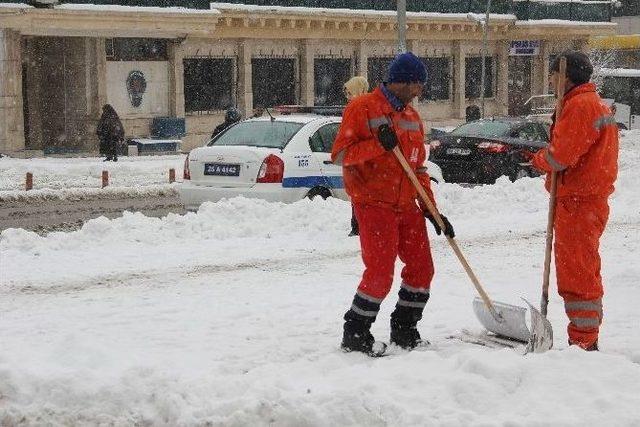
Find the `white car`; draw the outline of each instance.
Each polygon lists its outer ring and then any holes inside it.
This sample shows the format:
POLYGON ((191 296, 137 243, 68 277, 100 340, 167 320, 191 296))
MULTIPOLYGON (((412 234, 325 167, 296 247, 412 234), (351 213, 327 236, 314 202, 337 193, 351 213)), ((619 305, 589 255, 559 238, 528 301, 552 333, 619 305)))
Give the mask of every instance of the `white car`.
MULTIPOLYGON (((344 188, 342 176, 342 167, 332 163, 330 157, 331 149, 342 118, 311 115, 282 115, 275 118, 264 117, 243 121, 229 128, 204 146, 192 150, 185 160, 184 179, 178 190, 182 202, 187 210, 197 210, 201 203, 239 196, 264 199, 270 201, 293 202, 308 197, 320 196, 324 198, 331 196, 349 200, 344 188)), ((440 167, 428 161, 428 171, 434 181, 443 182, 440 167)))

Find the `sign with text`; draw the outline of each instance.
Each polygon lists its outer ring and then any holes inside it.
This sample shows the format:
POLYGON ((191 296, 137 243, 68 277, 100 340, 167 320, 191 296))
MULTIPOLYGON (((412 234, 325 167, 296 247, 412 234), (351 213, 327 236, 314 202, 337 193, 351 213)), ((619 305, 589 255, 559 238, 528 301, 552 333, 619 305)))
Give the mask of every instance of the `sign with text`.
POLYGON ((517 41, 511 41, 510 45, 509 54, 511 56, 535 56, 539 55, 540 47, 540 41, 522 40, 517 41))

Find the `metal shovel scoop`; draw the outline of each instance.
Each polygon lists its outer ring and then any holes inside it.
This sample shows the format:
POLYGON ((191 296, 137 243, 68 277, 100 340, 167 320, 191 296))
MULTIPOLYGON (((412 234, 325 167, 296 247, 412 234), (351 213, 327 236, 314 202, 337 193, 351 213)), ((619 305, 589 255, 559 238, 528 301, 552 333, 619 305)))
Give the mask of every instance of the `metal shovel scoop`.
MULTIPOLYGON (((453 238, 446 236, 448 242, 464 268, 480 296, 474 303, 474 310, 478 318, 486 329, 498 335, 514 340, 527 342, 527 352, 543 352, 549 349, 552 343, 552 332, 550 323, 534 308, 529 304, 531 311, 531 331, 527 328, 525 316, 527 310, 521 307, 500 303, 493 303, 484 290, 465 258, 456 242, 453 238)), ((417 191, 421 199, 442 230, 446 228, 439 213, 429 198, 398 146, 395 146, 393 152, 417 191)))
POLYGON ((527 325, 526 317, 527 309, 522 307, 496 302, 492 303, 500 318, 496 319, 488 309, 484 301, 480 298, 476 297, 473 302, 473 308, 477 318, 486 329, 494 334, 498 337, 505 337, 509 339, 526 343, 526 352, 540 353, 549 350, 553 344, 553 331, 550 322, 534 307, 527 301, 523 299, 529 307, 530 315, 530 329, 527 325))

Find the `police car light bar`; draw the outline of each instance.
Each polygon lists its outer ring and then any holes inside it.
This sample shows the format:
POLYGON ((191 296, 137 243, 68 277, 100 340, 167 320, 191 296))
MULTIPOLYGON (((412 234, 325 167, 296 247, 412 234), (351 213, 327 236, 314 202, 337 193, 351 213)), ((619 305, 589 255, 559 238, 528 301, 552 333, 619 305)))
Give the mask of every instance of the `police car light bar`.
POLYGON ((279 105, 281 106, 276 106, 272 109, 284 115, 291 114, 313 114, 329 116, 341 116, 344 110, 345 106, 343 105, 319 106, 288 105, 279 105))

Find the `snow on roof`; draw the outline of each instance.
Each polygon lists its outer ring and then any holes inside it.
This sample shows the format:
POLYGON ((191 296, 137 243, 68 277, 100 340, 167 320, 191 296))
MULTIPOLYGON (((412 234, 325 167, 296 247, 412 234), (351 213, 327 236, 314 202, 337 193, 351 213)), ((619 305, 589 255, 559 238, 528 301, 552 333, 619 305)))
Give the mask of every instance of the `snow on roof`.
MULTIPOLYGON (((277 121, 291 122, 298 123, 302 123, 306 124, 320 119, 327 119, 333 116, 326 116, 314 114, 282 114, 274 116, 277 121)), ((246 120, 249 121, 266 121, 271 120, 268 114, 265 113, 262 117, 246 120)))
POLYGON ((602 68, 597 70, 595 74, 600 76, 611 77, 640 77, 640 69, 611 68, 602 68))
POLYGON ((528 21, 521 20, 516 22, 516 26, 568 26, 566 25, 575 26, 595 26, 593 25, 601 26, 605 25, 614 27, 618 24, 611 22, 598 22, 576 21, 556 19, 541 19, 539 20, 526 20, 528 21))
POLYGON ((220 14, 220 11, 213 9, 194 9, 179 7, 156 7, 134 6, 110 5, 82 4, 74 4, 64 4, 54 6, 55 10, 76 10, 99 11, 122 12, 135 12, 158 13, 198 14, 204 14, 209 15, 216 14, 220 14))
MULTIPOLYGON (((395 10, 377 10, 361 9, 327 8, 297 7, 275 6, 263 6, 215 2, 210 4, 212 8, 228 11, 232 11, 262 13, 266 12, 314 15, 320 14, 325 15, 340 15, 369 16, 396 17, 397 13, 395 10)), ((452 20, 468 20, 467 13, 449 13, 427 12, 407 12, 407 18, 414 18, 447 19, 452 20)), ((491 14, 491 19, 496 20, 514 21, 517 19, 515 15, 509 14, 491 14)))

